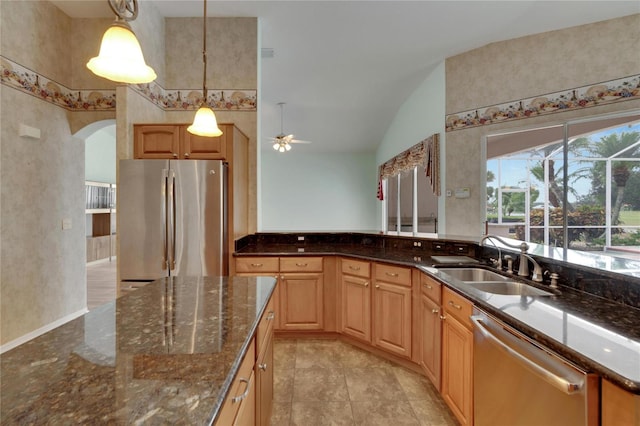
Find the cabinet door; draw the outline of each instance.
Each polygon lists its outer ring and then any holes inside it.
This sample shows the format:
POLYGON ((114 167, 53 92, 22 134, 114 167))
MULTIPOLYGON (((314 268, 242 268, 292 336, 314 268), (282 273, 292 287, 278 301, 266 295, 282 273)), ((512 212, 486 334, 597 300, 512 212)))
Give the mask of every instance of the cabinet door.
POLYGON ((232 126, 227 126, 219 125, 223 131, 223 135, 216 137, 206 137, 194 135, 188 132, 184 126, 182 136, 182 150, 180 155, 187 159, 202 159, 225 160, 227 156, 227 140, 228 132, 232 130, 232 126))
POLYGON ((134 125, 134 158, 139 159, 168 159, 179 158, 180 146, 180 126, 176 125, 134 125))
POLYGON ((286 330, 323 330, 323 274, 319 273, 303 274, 305 273, 290 273, 281 275, 280 286, 280 328, 286 330))
POLYGON ((236 426, 250 426, 256 424, 256 398, 257 394, 256 390, 255 375, 252 370, 248 381, 246 384, 247 387, 243 398, 240 404, 236 418, 232 425, 236 426))
POLYGON ((442 378, 441 391, 443 398, 458 420, 463 425, 473 425, 472 412, 473 373, 472 369, 473 333, 446 310, 442 328, 442 378))
POLYGON ((602 404, 601 421, 602 426, 635 425, 640 425, 640 395, 636 395, 626 391, 607 380, 602 379, 602 404))
POLYGON ((420 363, 425 374, 432 382, 437 389, 440 389, 441 369, 441 346, 442 324, 440 317, 440 306, 422 293, 420 307, 420 363))
POLYGON ((342 275, 342 332, 368 342, 371 343, 371 296, 370 283, 368 279, 356 277, 348 275, 342 275))
POLYGON ((374 311, 373 315, 374 319, 373 339, 375 345, 396 354, 406 357, 411 357, 411 287, 376 281, 374 292, 374 311))
POLYGON ((271 332, 267 335, 265 347, 257 361, 256 366, 257 388, 256 411, 256 425, 263 426, 269 426, 272 409, 273 391, 274 378, 273 371, 273 333, 271 332))

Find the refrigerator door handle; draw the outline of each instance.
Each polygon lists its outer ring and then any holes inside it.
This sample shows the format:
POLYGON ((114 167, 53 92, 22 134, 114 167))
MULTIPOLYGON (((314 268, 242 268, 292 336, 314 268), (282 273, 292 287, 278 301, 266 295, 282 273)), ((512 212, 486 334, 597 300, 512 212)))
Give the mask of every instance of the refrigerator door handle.
POLYGON ((171 250, 170 253, 170 270, 175 270, 176 264, 176 202, 175 179, 175 171, 172 169, 170 169, 169 174, 170 190, 168 199, 168 203, 170 208, 170 226, 169 230, 171 234, 170 237, 171 250))
POLYGON ((162 224, 163 230, 162 234, 163 242, 163 252, 162 269, 164 270, 169 268, 168 255, 168 238, 167 205, 168 177, 168 170, 163 168, 162 177, 162 194, 165 201, 162 204, 162 209, 161 213, 162 217, 162 224))

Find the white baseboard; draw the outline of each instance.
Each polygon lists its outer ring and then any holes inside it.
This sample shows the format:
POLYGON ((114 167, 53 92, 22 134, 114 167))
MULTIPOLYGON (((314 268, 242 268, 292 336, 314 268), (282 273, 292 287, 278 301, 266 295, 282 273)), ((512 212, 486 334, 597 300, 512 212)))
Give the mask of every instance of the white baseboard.
POLYGON ((75 312, 57 320, 50 323, 45 326, 33 331, 26 334, 16 339, 5 344, 0 346, 0 354, 12 349, 37 337, 47 332, 87 313, 89 309, 85 308, 75 312))

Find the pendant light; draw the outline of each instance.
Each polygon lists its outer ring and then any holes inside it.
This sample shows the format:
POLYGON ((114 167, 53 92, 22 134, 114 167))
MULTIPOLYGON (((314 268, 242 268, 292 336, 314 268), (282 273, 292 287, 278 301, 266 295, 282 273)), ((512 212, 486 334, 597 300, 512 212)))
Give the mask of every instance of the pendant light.
POLYGON ((219 129, 215 115, 212 109, 208 106, 207 99, 206 76, 207 65, 206 42, 206 37, 207 33, 206 29, 207 13, 207 0, 204 0, 203 33, 203 97, 201 105, 196 114, 192 125, 187 128, 188 132, 198 136, 213 137, 221 136, 223 132, 219 129))
POLYGON ((137 0, 108 0, 109 5, 116 16, 114 23, 107 29, 103 36, 98 57, 91 58, 86 65, 94 74, 112 81, 133 84, 139 84, 151 82, 157 78, 155 71, 145 63, 140 45, 128 22, 136 19, 138 12, 138 5, 137 0))

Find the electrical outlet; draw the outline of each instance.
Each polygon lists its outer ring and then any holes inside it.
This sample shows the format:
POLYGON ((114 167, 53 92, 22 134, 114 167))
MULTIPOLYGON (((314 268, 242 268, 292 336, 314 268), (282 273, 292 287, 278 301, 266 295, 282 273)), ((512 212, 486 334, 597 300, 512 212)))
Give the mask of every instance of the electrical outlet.
POLYGON ((304 241, 305 239, 305 237, 303 236, 299 236, 297 237, 298 241, 304 241))

